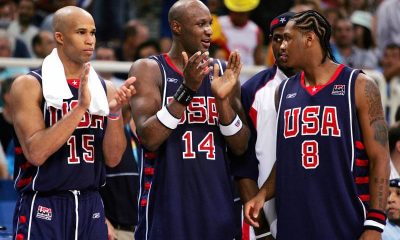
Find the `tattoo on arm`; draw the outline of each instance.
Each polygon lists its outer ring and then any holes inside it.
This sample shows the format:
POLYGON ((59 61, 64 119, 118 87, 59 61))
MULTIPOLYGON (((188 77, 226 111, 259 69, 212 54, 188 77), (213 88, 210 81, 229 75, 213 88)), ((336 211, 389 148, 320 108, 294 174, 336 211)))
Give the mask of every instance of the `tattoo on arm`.
POLYGON ((370 124, 371 125, 376 121, 380 120, 384 120, 383 110, 382 108, 380 95, 379 91, 374 83, 370 81, 366 81, 365 87, 364 92, 365 90, 365 95, 367 99, 368 109, 368 113, 370 124))
POLYGON ((386 209, 387 199, 385 199, 384 192, 387 185, 388 187, 388 180, 383 178, 374 178, 374 182, 377 186, 377 195, 378 207, 381 209, 386 209))
POLYGON ((374 131, 374 139, 383 146, 387 146, 388 142, 388 131, 383 112, 383 107, 382 109, 380 94, 378 89, 374 83, 370 81, 366 81, 364 92, 367 100, 368 107, 368 111, 369 123, 373 127, 374 131))

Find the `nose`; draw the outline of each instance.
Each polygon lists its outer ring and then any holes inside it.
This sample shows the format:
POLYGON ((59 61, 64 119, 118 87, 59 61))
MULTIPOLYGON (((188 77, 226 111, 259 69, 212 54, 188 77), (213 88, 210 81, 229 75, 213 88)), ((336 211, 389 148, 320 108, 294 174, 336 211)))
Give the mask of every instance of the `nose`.
POLYGON ((287 44, 288 43, 284 40, 283 40, 280 46, 280 50, 283 51, 285 51, 287 44))
POLYGON ((213 29, 212 31, 211 25, 208 25, 205 29, 206 34, 209 36, 211 36, 213 33, 213 29))
POLYGON ((85 39, 85 43, 89 45, 93 45, 94 44, 96 40, 95 35, 93 35, 89 33, 85 39))

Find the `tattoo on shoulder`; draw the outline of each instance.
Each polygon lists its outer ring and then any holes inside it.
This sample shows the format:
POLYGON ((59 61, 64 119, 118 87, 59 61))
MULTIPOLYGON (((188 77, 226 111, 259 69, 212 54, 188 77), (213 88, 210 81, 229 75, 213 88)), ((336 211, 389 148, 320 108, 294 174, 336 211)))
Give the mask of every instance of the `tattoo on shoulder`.
POLYGON ((377 87, 374 83, 370 81, 366 81, 365 87, 364 92, 365 90, 365 95, 367 99, 368 107, 368 113, 370 124, 371 125, 372 125, 377 121, 384 120, 383 108, 382 108, 380 95, 379 91, 377 87))

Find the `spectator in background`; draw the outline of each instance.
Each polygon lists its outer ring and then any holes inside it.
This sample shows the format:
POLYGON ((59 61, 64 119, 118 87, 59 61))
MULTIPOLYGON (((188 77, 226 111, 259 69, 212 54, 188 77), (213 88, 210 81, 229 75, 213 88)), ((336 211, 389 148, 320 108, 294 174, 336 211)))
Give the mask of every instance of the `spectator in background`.
POLYGON ((0 142, 0 180, 4 179, 8 179, 7 166, 6 159, 3 148, 0 142))
POLYGON ((375 43, 374 38, 372 34, 372 27, 373 17, 371 13, 370 12, 357 10, 351 15, 350 19, 353 25, 354 31, 354 40, 355 46, 356 46, 361 49, 366 49, 364 50, 372 51, 375 46, 375 43))
POLYGON ((290 8, 290 11, 293 12, 297 13, 309 10, 315 10, 319 12, 321 12, 320 5, 320 0, 295 0, 294 4, 292 8, 290 8))
POLYGON ((238 50, 240 53, 243 64, 248 66, 255 65, 262 65, 264 60, 263 51, 264 35, 262 30, 253 21, 249 19, 250 12, 258 6, 260 0, 224 0, 225 5, 229 11, 229 15, 221 16, 218 19, 219 24, 221 25, 222 33, 225 36, 227 45, 229 51, 238 50))
MULTIPOLYGON (((9 37, 9 36, 5 30, 0 29, 0 57, 5 57, 7 58, 12 57, 12 50, 11 46, 12 42, 12 37, 9 37)), ((29 70, 28 68, 22 67, 1 67, 0 65, 0 82, 8 78, 12 78, 22 74, 26 74, 29 70)))
POLYGON ((44 58, 51 53, 51 52, 56 46, 53 33, 48 31, 42 30, 37 33, 32 40, 32 49, 35 57, 38 58, 44 58))
MULTIPOLYGON (((95 60, 106 61, 116 61, 114 49, 105 45, 102 46, 98 46, 96 49, 95 56, 95 60)), ((99 75, 104 79, 110 81, 114 84, 115 87, 119 88, 124 82, 124 80, 115 76, 113 72, 98 72, 99 75)))
POLYGON ((161 51, 160 44, 155 40, 149 40, 144 42, 138 46, 137 51, 135 57, 136 60, 139 59, 157 55, 161 53, 161 51))
POLYGON ((396 123, 389 129, 388 138, 389 136, 389 140, 390 160, 391 158, 390 165, 391 170, 390 175, 390 179, 398 178, 400 177, 399 172, 400 174, 400 123, 396 123))
POLYGON ((106 184, 100 191, 104 204, 109 240, 130 240, 134 239, 134 231, 137 224, 137 213, 139 186, 139 170, 138 166, 141 161, 140 157, 141 149, 136 133, 136 127, 131 117, 129 104, 126 104, 123 108, 122 113, 125 126, 125 134, 127 141, 127 146, 123 154, 120 163, 114 168, 106 167, 106 184))
POLYGON ((15 16, 15 3, 12 1, 4 1, 0 2, 0 28, 3 29, 7 29, 11 22, 14 20, 15 16))
MULTIPOLYGON (((67 6, 75 6, 77 2, 77 0, 56 0, 58 1, 54 1, 54 3, 51 8, 52 9, 56 9, 53 11, 56 11, 61 8, 67 6)), ((47 15, 42 22, 41 26, 40 27, 41 30, 45 30, 51 32, 53 32, 52 21, 53 21, 54 13, 50 13, 52 14, 47 15)))
POLYGON ((137 50, 138 46, 149 39, 149 28, 145 25, 139 21, 135 20, 131 20, 125 24, 124 31, 124 37, 122 43, 120 47, 116 49, 115 53, 118 61, 126 61, 131 62, 136 60, 135 57, 137 50))
POLYGON ((379 57, 381 55, 388 44, 393 43, 400 45, 400 1, 396 0, 384 0, 379 6, 376 13, 377 21, 377 41, 379 53, 379 57))
POLYGON ((375 55, 371 52, 358 48, 354 43, 354 29, 350 19, 346 18, 341 18, 336 21, 333 27, 333 34, 334 44, 331 44, 334 56, 338 63, 342 63, 349 66, 349 67, 361 69, 375 69, 378 63, 375 55))
POLYGON ((390 82, 391 79, 396 76, 400 76, 400 45, 398 44, 388 44, 385 48, 383 54, 383 56, 381 60, 381 64, 383 69, 383 74, 387 82, 390 82))
POLYGON ((35 14, 35 8, 33 0, 21 0, 18 5, 17 12, 18 10, 18 16, 17 20, 12 21, 8 27, 7 32, 12 36, 16 37, 20 39, 24 42, 28 49, 31 56, 33 56, 33 52, 31 43, 33 38, 39 31, 37 27, 33 23, 33 18, 35 14))
POLYGON ((387 211, 387 223, 383 233, 382 234, 382 240, 398 240, 400 236, 400 178, 398 178, 390 180, 389 185, 389 194, 387 202, 386 213, 387 211))
POLYGON ((343 9, 330 7, 331 8, 326 8, 323 12, 324 15, 328 21, 331 25, 332 27, 336 21, 340 18, 343 18, 346 14, 344 10, 343 9))

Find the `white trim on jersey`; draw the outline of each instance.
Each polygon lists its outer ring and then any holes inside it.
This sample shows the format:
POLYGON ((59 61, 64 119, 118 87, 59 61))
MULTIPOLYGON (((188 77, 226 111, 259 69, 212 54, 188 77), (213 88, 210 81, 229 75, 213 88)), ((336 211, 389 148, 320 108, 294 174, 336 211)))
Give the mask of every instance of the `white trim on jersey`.
MULTIPOLYGON (((354 75, 355 70, 353 70, 350 75, 349 79, 348 88, 348 97, 349 111, 350 129, 351 129, 350 133, 351 139, 350 137, 351 147, 351 168, 351 172, 353 172, 354 158, 354 152, 355 154, 354 146, 353 131, 353 126, 352 119, 353 121, 352 107, 351 98, 352 88, 351 88, 353 73, 354 75)), ((355 86, 354 87, 355 89, 355 86)))
POLYGON ((27 240, 30 240, 30 236, 32 223, 33 207, 35 202, 36 196, 38 192, 35 192, 35 193, 32 199, 30 211, 29 223, 28 227, 27 240))
POLYGON ((140 158, 142 162, 141 162, 140 166, 139 177, 139 189, 137 205, 137 210, 138 208, 137 214, 137 218, 139 221, 140 217, 139 219, 140 215, 139 216, 140 205, 140 200, 142 193, 142 180, 143 170, 144 160, 143 149, 141 149, 140 156, 141 154, 141 158, 140 158))
POLYGON ((220 71, 221 77, 223 75, 224 71, 223 67, 222 66, 221 61, 218 59, 216 59, 218 63, 220 71))
POLYGON ((139 176, 139 173, 119 173, 115 174, 106 174, 106 177, 113 178, 113 177, 126 176, 139 176))
MULTIPOLYGON (((166 92, 168 81, 166 79, 166 74, 164 66, 161 64, 158 65, 161 66, 163 73, 163 77, 164 87, 162 97, 162 106, 165 106, 167 104, 166 101, 166 97, 165 99, 166 92)), ((158 58, 157 60, 159 61, 158 58)))
POLYGON ((373 226, 379 228, 383 230, 385 227, 385 225, 372 220, 367 220, 364 222, 364 226, 373 226))

